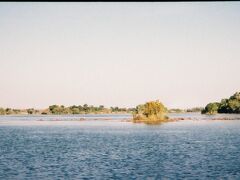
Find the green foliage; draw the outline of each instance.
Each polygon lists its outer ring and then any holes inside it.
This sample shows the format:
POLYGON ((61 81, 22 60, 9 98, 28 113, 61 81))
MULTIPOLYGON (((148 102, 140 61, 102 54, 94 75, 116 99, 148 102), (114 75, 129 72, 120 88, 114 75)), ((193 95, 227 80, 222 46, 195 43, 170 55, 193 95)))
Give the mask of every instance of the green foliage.
POLYGON ((102 105, 100 105, 98 109, 99 110, 101 111, 104 110, 104 106, 102 105))
MULTIPOLYGON (((97 113, 125 113, 130 112, 136 109, 132 108, 126 109, 128 108, 111 107, 110 109, 106 108, 103 105, 97 106, 90 105, 86 104, 82 105, 84 106, 79 105, 79 106, 74 105, 69 107, 66 107, 57 105, 53 105, 49 106, 48 110, 50 114, 80 114, 97 113)), ((44 114, 46 114, 45 112, 44 114)))
POLYGON ((240 101, 240 92, 236 92, 233 96, 230 97, 230 100, 236 100, 240 101))
POLYGON ((33 114, 35 111, 32 107, 31 109, 27 109, 27 113, 29 114, 33 114))
POLYGON ((52 114, 56 115, 65 114, 76 114, 101 113, 130 113, 136 110, 134 109, 136 108, 120 108, 118 107, 106 108, 102 105, 98 106, 89 105, 87 104, 82 105, 75 105, 67 107, 66 107, 62 105, 52 105, 47 108, 48 109, 39 110, 32 108, 20 110, 21 109, 13 109, 9 108, 3 109, 5 108, 0 108, 0 115, 22 114, 43 114, 41 115, 52 114))
POLYGON ((4 108, 0 108, 0 115, 5 115, 6 113, 6 112, 4 108))
POLYGON ((62 114, 63 110, 63 107, 58 105, 53 105, 49 106, 49 111, 53 114, 62 114))
POLYGON ((19 109, 13 109, 9 108, 3 109, 5 108, 0 108, 0 115, 6 115, 19 114, 21 113, 21 110, 19 109))
POLYGON ((192 112, 200 112, 205 108, 201 107, 192 107, 194 108, 182 109, 177 108, 171 109, 169 109, 168 112, 171 113, 177 113, 192 112))
POLYGON ((193 107, 195 108, 187 109, 186 112, 200 112, 205 108, 201 107, 193 107))
POLYGON ((13 114, 13 110, 10 108, 6 108, 5 111, 7 115, 9 115, 13 114))
POLYGON ((171 113, 180 113, 184 112, 184 110, 177 108, 172 108, 174 109, 169 109, 168 112, 171 113))
POLYGON ((240 113, 239 109, 240 111, 240 100, 236 99, 230 99, 228 102, 228 104, 230 111, 229 113, 240 113))
POLYGON ((207 105, 203 111, 201 112, 208 114, 216 114, 218 111, 218 109, 220 105, 220 103, 214 102, 216 103, 211 103, 207 104, 207 105))
POLYGON ((160 123, 167 120, 168 119, 167 115, 166 117, 167 109, 162 103, 157 100, 158 101, 151 101, 146 103, 142 105, 138 105, 136 108, 135 112, 133 114, 133 122, 143 122, 149 124, 153 124, 160 123))
POLYGON ((144 109, 143 114, 147 117, 154 116, 158 116, 159 114, 166 113, 167 109, 163 106, 163 104, 158 101, 150 101, 152 102, 148 102, 144 105, 144 109))
POLYGON ((222 99, 220 103, 209 103, 202 112, 203 113, 211 114, 220 113, 240 113, 240 92, 236 92, 235 94, 228 99, 222 99))
POLYGON ((19 109, 13 109, 12 112, 13 110, 13 114, 17 114, 21 113, 21 110, 19 109))
POLYGON ((80 114, 80 108, 79 110, 78 106, 73 106, 69 107, 69 108, 72 114, 80 114))

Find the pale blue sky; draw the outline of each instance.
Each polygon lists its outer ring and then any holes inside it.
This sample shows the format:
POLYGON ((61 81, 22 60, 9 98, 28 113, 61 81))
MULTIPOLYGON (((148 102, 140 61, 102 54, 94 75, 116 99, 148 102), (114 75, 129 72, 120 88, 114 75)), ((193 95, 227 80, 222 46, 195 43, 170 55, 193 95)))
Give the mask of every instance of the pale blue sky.
POLYGON ((218 101, 240 90, 240 2, 214 2, 192 3, 175 2, 169 3, 153 3, 0 3, 0 74, 1 78, 0 97, 0 106, 4 107, 25 108, 29 107, 44 108, 51 104, 76 105, 86 103, 96 105, 133 107, 146 101, 160 99, 168 108, 186 108, 196 106, 202 106, 211 101, 218 101))

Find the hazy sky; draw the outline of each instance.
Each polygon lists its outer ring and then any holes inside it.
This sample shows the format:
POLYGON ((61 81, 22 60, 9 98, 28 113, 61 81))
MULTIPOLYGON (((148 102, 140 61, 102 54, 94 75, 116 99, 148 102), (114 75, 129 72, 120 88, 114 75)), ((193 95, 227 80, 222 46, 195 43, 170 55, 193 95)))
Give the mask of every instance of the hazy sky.
POLYGON ((240 2, 213 2, 191 3, 176 2, 168 3, 153 3, 0 3, 0 75, 1 79, 0 94, 0 106, 4 107, 25 108, 29 107, 44 108, 52 104, 77 105, 86 103, 96 105, 132 107, 150 100, 160 99, 168 108, 186 108, 196 106, 204 106, 211 101, 219 101, 223 98, 227 98, 240 89, 240 2))

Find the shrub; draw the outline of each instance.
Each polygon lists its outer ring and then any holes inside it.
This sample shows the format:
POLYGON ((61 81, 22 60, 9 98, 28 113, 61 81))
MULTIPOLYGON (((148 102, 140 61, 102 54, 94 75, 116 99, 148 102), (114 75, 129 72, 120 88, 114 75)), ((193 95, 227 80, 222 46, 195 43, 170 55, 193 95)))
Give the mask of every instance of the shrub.
POLYGON ((148 102, 143 105, 139 105, 137 106, 135 111, 133 114, 133 122, 143 122, 147 124, 154 124, 163 122, 168 120, 168 119, 167 115, 166 117, 167 109, 162 103, 157 100, 158 101, 152 101, 148 102))

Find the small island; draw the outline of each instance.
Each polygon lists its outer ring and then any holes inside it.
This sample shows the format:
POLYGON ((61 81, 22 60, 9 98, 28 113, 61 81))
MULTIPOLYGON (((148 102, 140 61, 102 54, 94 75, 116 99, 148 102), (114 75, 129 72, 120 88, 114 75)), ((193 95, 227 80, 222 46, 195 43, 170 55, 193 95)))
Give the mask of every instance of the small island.
POLYGON ((167 109, 162 103, 157 100, 158 101, 153 101, 147 102, 144 104, 138 105, 136 108, 134 113, 133 114, 133 122, 136 123, 154 124, 158 124, 163 122, 167 122, 169 121, 169 117, 166 115, 167 111, 167 109))
POLYGON ((237 92, 228 99, 222 99, 221 102, 214 102, 207 104, 205 108, 202 110, 202 114, 207 114, 211 115, 219 113, 232 113, 239 114, 240 112, 240 92, 237 92))

